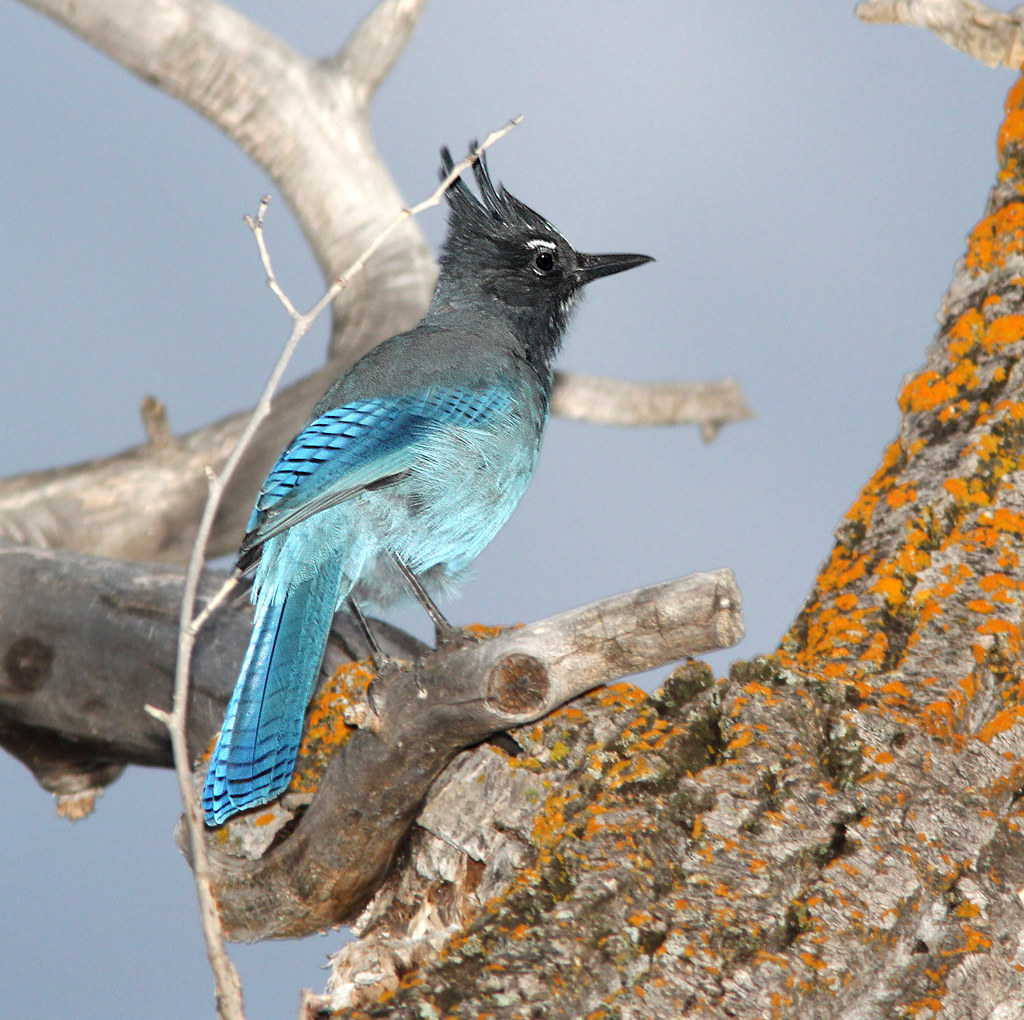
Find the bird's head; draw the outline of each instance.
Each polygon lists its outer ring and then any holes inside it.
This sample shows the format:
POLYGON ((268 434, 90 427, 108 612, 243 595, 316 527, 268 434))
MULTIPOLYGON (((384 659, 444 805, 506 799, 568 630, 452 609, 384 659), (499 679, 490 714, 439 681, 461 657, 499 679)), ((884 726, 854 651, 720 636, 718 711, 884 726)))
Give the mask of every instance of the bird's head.
MULTIPOLYGON (((479 199, 461 178, 456 178, 446 191, 450 209, 448 233, 441 252, 437 300, 450 304, 483 302, 497 306, 532 352, 548 363, 557 351, 569 317, 582 288, 590 281, 653 261, 650 256, 634 254, 587 255, 576 251, 551 223, 499 186, 494 188, 483 153, 472 166, 480 194, 479 199)), ((441 179, 450 174, 454 164, 448 148, 441 149, 441 179)))

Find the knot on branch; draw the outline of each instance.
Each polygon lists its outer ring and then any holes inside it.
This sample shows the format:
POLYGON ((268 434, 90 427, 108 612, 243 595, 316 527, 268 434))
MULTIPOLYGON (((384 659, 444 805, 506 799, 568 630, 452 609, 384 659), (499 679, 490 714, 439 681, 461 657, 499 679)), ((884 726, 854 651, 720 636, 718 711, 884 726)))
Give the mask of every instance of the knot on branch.
POLYGON ((532 655, 513 653, 500 660, 489 672, 487 678, 487 704, 503 714, 515 716, 535 711, 546 703, 550 687, 548 672, 543 662, 532 655))

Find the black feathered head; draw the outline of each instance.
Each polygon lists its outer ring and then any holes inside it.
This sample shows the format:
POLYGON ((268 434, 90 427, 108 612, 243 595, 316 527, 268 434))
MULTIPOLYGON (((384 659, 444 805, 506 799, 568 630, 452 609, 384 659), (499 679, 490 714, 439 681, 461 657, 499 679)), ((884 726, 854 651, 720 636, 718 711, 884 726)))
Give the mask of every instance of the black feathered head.
MULTIPOLYGON (((563 240, 556 228, 540 215, 513 196, 501 184, 496 189, 489 174, 485 152, 481 154, 471 167, 481 195, 478 199, 461 177, 457 177, 448 188, 446 195, 451 211, 449 222, 449 236, 445 244, 446 251, 456 242, 464 244, 480 239, 490 242, 502 237, 513 239, 529 232, 552 239, 557 238, 563 240)), ((442 180, 450 174, 455 165, 448 147, 441 149, 442 162, 440 176, 442 180)), ((478 146, 475 140, 471 145, 471 152, 478 146)))
MULTIPOLYGON (((479 199, 459 176, 445 192, 450 208, 448 233, 440 254, 441 271, 434 303, 454 305, 484 303, 490 311, 503 315, 523 341, 548 362, 557 349, 568 318, 580 289, 591 280, 652 261, 647 255, 587 255, 577 252, 550 222, 491 180, 484 153, 473 162, 474 176, 480 193, 479 199)), ((455 164, 447 147, 441 149, 441 179, 450 174, 455 164)))

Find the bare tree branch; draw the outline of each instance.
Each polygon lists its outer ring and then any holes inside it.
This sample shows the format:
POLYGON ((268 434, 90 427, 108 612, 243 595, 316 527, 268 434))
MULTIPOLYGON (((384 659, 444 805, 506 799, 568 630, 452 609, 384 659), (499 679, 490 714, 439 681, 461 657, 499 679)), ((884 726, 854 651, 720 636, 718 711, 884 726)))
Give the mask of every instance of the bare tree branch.
POLYGON ((713 439, 722 425, 751 418, 753 414, 747 405, 737 382, 733 378, 716 382, 640 383, 576 374, 559 373, 552 397, 552 412, 563 417, 599 424, 620 425, 674 425, 688 423, 699 424, 705 442, 713 439))
MULTIPOLYGON (((267 171, 296 215, 329 281, 357 257, 404 206, 372 143, 367 101, 408 39, 423 0, 383 0, 337 57, 312 63, 230 8, 205 0, 96 0, 87 4, 34 0, 30 4, 72 30, 144 79, 188 103, 245 149, 267 171)), ((206 494, 204 467, 220 468, 249 416, 247 411, 167 443, 147 444, 118 455, 69 468, 32 473, 0 482, 0 537, 27 544, 165 562, 186 562, 206 494)), ((224 554, 235 549, 256 492, 273 459, 306 421, 310 409, 334 379, 367 347, 418 322, 427 304, 436 270, 418 227, 408 218, 390 236, 335 308, 335 357, 324 369, 284 390, 239 468, 211 536, 210 554, 224 554)))
POLYGON ((322 689, 314 700, 293 789, 312 785, 303 773, 311 742, 333 741, 329 759, 308 809, 296 815, 294 794, 286 794, 281 803, 242 814, 206 837, 222 923, 232 938, 247 940, 305 935, 354 917, 387 872, 432 783, 458 751, 497 732, 541 718, 561 704, 609 680, 738 642, 743 632, 738 589, 729 570, 719 570, 612 597, 459 650, 433 653, 374 692, 374 712, 365 708, 361 693, 369 674, 341 680, 342 688, 322 689), (339 731, 339 712, 360 706, 373 727, 339 731))
MULTIPOLYGON (((319 62, 308 60, 261 26, 214 0, 92 0, 88 3, 69 3, 64 0, 25 0, 148 82, 183 101, 221 130, 267 172, 289 204, 312 247, 325 279, 330 281, 366 247, 404 204, 372 142, 368 112, 368 101, 409 38, 426 0, 383 0, 354 34, 340 56, 319 62)), ((414 325, 427 305, 436 270, 419 228, 407 221, 378 253, 361 278, 335 305, 335 353, 353 358, 379 340, 414 325)))
POLYGON ((1019 68, 1024 61, 1024 23, 1018 13, 997 11, 975 0, 863 0, 857 5, 856 14, 862 21, 870 23, 898 23, 930 30, 949 45, 962 51, 991 67, 1002 65, 1019 68))

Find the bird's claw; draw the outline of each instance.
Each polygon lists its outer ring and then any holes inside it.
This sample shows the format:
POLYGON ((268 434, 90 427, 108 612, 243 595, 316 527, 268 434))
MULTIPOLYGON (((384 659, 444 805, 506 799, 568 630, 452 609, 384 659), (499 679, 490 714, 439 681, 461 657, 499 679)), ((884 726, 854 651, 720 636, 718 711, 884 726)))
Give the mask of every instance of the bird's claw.
POLYGON ((445 626, 435 624, 435 649, 439 651, 453 650, 472 643, 474 639, 467 635, 464 631, 449 624, 445 626))

